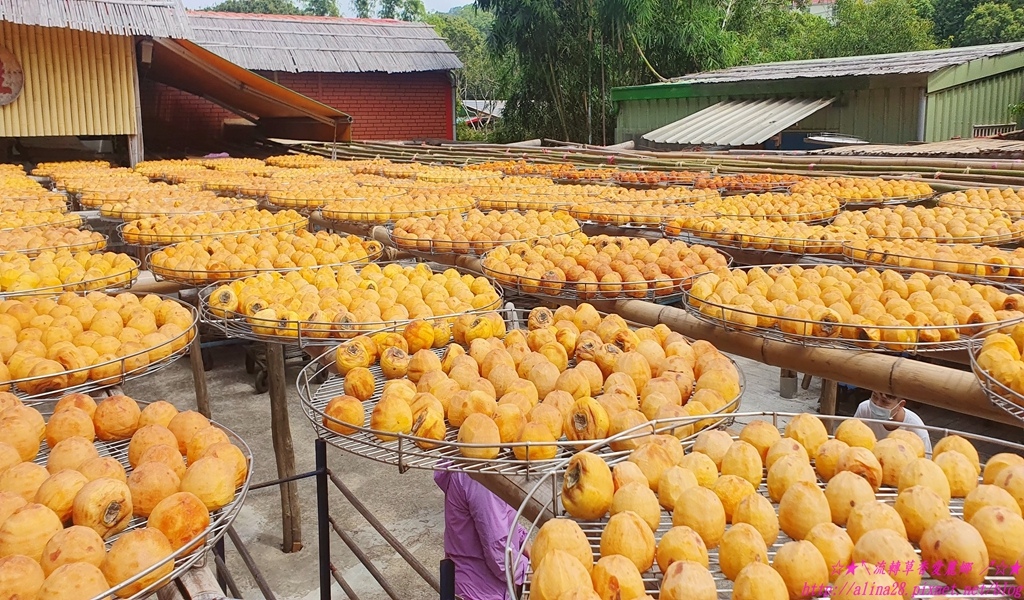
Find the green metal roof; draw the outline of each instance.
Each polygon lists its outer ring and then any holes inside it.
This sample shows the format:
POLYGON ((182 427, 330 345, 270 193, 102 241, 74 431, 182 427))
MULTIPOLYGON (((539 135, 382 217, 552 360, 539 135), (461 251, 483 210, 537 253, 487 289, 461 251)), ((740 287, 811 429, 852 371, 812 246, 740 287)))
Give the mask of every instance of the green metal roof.
POLYGON ((934 86, 959 85, 966 77, 967 81, 1024 65, 1024 42, 914 52, 747 65, 689 75, 668 82, 612 89, 612 101, 667 98, 696 97, 712 95, 778 93, 816 95, 850 89, 868 89, 870 78, 887 77, 916 77, 932 91, 934 86))

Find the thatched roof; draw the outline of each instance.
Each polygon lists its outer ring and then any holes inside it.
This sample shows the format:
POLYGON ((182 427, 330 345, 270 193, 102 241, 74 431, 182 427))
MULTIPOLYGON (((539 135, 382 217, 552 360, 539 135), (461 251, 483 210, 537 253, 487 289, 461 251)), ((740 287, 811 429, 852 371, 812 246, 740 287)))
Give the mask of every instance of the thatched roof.
POLYGON ((101 33, 120 35, 144 35, 184 39, 191 36, 184 7, 181 0, 0 0, 0 20, 26 25, 66 28, 101 33))
POLYGON ((381 72, 392 73, 430 71, 445 71, 461 68, 462 64, 443 39, 427 24, 393 20, 245 14, 189 11, 188 18, 193 34, 192 41, 234 63, 252 70, 291 72, 381 72))

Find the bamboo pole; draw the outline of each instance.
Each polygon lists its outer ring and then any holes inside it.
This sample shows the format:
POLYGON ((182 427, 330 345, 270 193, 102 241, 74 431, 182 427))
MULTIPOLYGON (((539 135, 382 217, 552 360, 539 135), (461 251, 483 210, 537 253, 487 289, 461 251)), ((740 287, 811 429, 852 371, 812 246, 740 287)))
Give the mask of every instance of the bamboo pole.
POLYGON ((699 320, 681 309, 634 300, 618 301, 614 311, 625 319, 652 326, 662 322, 675 331, 694 338, 712 341, 720 350, 767 364, 906 398, 948 410, 1016 426, 1020 423, 991 404, 972 373, 926 363, 907 358, 862 351, 805 347, 797 344, 769 340, 737 332, 729 332, 699 320))

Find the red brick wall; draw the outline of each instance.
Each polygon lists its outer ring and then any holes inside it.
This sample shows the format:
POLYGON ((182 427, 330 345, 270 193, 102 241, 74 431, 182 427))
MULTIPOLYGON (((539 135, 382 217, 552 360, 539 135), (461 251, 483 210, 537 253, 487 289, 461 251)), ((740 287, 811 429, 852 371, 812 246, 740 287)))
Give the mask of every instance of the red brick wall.
POLYGON ((182 147, 207 146, 222 138, 222 124, 225 119, 236 118, 235 114, 203 98, 159 83, 142 80, 140 84, 141 103, 144 140, 146 144, 155 147, 182 147))
MULTIPOLYGON (((260 73, 265 77, 353 116, 353 140, 406 140, 426 138, 451 139, 453 131, 452 88, 447 72, 425 72, 397 74, 371 73, 260 73)), ((158 146, 209 145, 221 138, 223 120, 237 116, 206 99, 156 83, 143 81, 141 87, 144 134, 147 142, 158 146)))

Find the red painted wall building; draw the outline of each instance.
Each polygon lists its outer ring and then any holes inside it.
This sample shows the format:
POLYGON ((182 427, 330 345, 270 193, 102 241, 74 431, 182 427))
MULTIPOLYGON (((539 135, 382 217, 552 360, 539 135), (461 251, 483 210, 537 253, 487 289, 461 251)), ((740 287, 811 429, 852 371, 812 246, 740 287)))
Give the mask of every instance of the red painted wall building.
MULTIPOLYGON (((248 68, 295 91, 349 114, 353 118, 352 131, 354 140, 409 140, 429 138, 452 139, 454 135, 454 101, 451 71, 461 66, 454 54, 428 25, 389 20, 344 19, 202 12, 188 14, 197 44, 243 67, 248 68)), ((224 121, 240 117, 210 101, 145 79, 144 73, 141 82, 143 121, 147 143, 175 145, 208 145, 223 137, 224 121)))

